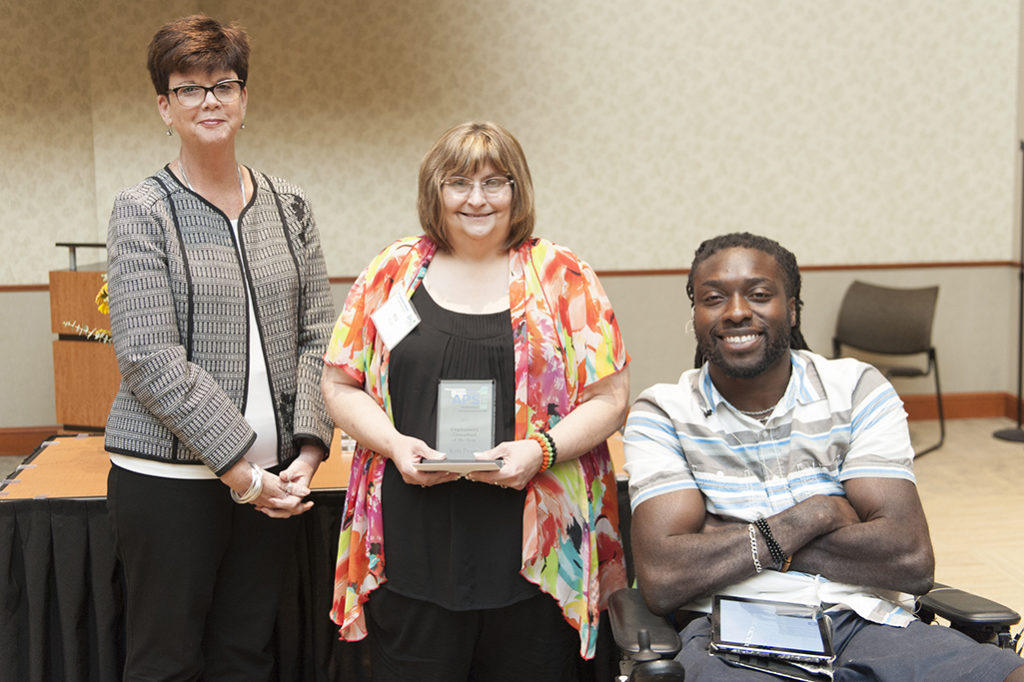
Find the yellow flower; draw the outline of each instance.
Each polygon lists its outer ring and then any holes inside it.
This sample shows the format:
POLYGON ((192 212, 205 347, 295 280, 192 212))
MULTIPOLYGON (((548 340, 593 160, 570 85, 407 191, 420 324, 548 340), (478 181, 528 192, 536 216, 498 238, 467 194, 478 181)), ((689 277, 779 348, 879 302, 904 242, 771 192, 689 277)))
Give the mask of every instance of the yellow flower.
MULTIPOLYGON (((92 328, 80 324, 76 321, 64 321, 63 325, 74 329, 79 336, 105 343, 112 343, 112 338, 110 330, 101 328, 92 328)), ((96 295, 95 300, 98 311, 102 314, 109 315, 108 286, 106 280, 106 273, 103 277, 104 282, 101 288, 96 295)))
POLYGON ((109 314, 108 289, 108 285, 105 281, 103 285, 97 294, 95 300, 99 312, 103 314, 109 314))

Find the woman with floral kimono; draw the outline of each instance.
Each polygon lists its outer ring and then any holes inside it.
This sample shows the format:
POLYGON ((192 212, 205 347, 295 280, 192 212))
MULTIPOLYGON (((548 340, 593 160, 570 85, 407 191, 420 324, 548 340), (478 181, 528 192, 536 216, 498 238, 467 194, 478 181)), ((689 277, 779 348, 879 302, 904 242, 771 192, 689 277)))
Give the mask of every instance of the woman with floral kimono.
POLYGON ((625 583, 614 474, 605 440, 622 424, 628 405, 628 359, 612 308, 592 269, 566 248, 533 236, 533 187, 521 145, 503 127, 490 123, 465 123, 444 133, 424 158, 420 168, 418 208, 424 235, 397 240, 375 257, 353 285, 327 351, 322 386, 329 413, 357 442, 340 537, 332 616, 346 640, 369 636, 374 680, 572 680, 578 678, 581 658, 593 658, 599 615, 609 594, 625 583), (452 466, 437 448, 439 384, 481 381, 493 387, 493 440, 474 454, 489 470, 452 466))

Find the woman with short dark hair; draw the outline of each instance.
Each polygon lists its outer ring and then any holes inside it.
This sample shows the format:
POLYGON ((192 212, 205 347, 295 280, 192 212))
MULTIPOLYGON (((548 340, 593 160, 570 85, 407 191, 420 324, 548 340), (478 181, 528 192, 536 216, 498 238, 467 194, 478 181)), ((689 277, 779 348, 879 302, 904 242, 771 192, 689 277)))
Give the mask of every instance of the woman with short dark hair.
POLYGON ((329 449, 333 429, 319 390, 322 360, 334 315, 319 239, 308 202, 300 188, 237 163, 234 141, 246 114, 249 46, 245 30, 198 14, 163 25, 150 43, 148 61, 161 119, 180 140, 178 156, 154 175, 117 194, 108 230, 108 277, 112 333, 122 381, 107 422, 105 437, 112 464, 108 480, 108 508, 126 586, 127 640, 125 679, 271 679, 275 663, 269 651, 284 570, 295 550, 296 525, 289 518, 308 510, 309 481, 329 449))

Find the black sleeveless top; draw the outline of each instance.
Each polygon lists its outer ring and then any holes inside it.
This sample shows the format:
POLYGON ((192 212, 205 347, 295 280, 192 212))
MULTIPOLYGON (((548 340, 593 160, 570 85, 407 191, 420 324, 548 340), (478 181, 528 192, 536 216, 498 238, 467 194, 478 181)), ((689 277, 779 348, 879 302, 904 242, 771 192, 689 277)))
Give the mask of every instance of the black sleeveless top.
MULTIPOLYGON (((386 583, 384 587, 410 597, 432 602, 454 611, 501 607, 537 595, 537 587, 520 577, 524 492, 463 480, 423 488, 405 483, 391 460, 387 460, 382 489, 382 508, 386 583)), ((389 389, 397 431, 421 439, 433 448, 436 444, 437 388, 441 379, 495 379, 495 444, 515 439, 515 387, 513 338, 510 313, 474 314, 457 313, 440 307, 421 284, 410 299, 422 320, 392 351, 389 366, 389 389)))

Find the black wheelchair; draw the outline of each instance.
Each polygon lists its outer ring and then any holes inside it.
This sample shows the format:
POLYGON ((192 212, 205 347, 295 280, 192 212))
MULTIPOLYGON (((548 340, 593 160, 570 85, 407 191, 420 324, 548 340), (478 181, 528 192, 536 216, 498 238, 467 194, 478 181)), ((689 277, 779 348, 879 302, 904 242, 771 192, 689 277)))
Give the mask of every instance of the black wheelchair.
MULTIPOLYGON (((608 616, 615 645, 619 653, 619 672, 616 682, 664 682, 685 680, 683 668, 674 658, 681 648, 678 632, 688 621, 676 620, 675 624, 649 611, 638 589, 625 587, 609 596, 608 616)), ((918 599, 917 617, 925 623, 948 621, 948 626, 960 631, 978 641, 1018 651, 1024 631, 1012 634, 1010 630, 1022 620, 1017 612, 997 602, 945 585, 935 584, 932 590, 918 599)), ((629 527, 631 519, 627 482, 618 480, 620 519, 629 580, 634 576, 629 527)))
MULTIPOLYGON (((613 637, 620 654, 618 682, 663 682, 685 680, 682 665, 673 659, 681 647, 676 628, 669 621, 650 612, 637 589, 625 588, 610 595, 608 613, 613 637)), ((927 623, 937 622, 937 617, 949 621, 949 626, 967 634, 977 641, 989 643, 1014 650, 1022 634, 1012 635, 1010 629, 1020 621, 1020 615, 1001 604, 955 588, 937 584, 930 592, 919 599, 917 617, 927 623)))

